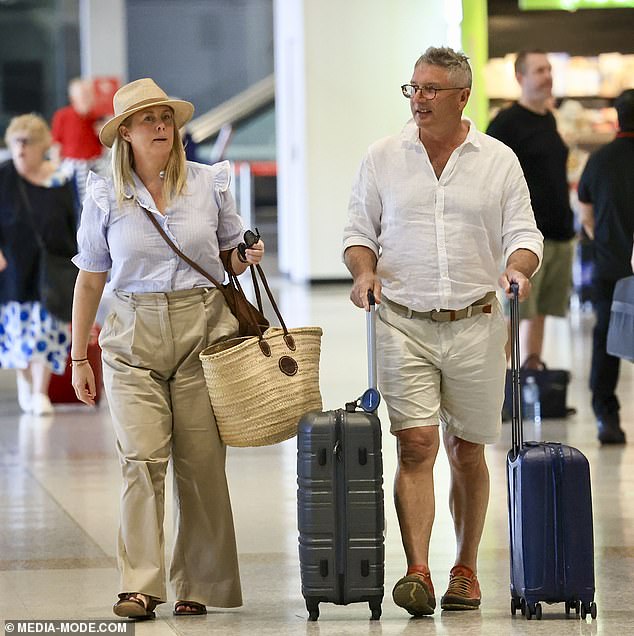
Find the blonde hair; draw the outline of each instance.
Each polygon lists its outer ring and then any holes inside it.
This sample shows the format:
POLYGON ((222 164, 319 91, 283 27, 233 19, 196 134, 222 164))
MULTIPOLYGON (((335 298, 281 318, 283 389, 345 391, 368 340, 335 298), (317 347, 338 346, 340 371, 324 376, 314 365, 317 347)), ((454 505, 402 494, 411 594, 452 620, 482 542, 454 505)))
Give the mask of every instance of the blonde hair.
POLYGON ((10 139, 20 132, 25 132, 33 139, 44 144, 47 150, 50 146, 52 140, 50 130, 46 121, 40 116, 34 113, 17 116, 12 118, 6 130, 4 139, 7 146, 10 144, 10 139))
MULTIPOLYGON (((131 144, 123 138, 118 130, 111 149, 111 162, 113 183, 118 203, 124 202, 126 186, 136 194, 133 175, 134 159, 131 144)), ((177 196, 185 191, 187 173, 186 162, 186 157, 181 137, 175 125, 172 146, 165 170, 163 181, 163 192, 165 201, 167 205, 177 196)), ((120 124, 120 126, 129 125, 130 116, 120 124)))

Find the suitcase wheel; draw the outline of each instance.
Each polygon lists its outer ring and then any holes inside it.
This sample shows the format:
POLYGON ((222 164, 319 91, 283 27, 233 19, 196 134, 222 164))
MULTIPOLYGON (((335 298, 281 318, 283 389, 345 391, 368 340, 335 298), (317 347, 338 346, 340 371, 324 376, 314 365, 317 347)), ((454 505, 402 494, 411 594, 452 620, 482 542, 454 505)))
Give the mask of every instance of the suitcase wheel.
POLYGON ((518 609, 522 610, 521 609, 521 604, 519 600, 512 596, 511 601, 511 615, 515 616, 518 609))
POLYGON ((596 603, 593 602, 588 605, 584 604, 586 603, 581 604, 580 611, 581 619, 585 619, 589 612, 592 620, 596 619, 597 613, 597 608, 596 603))
POLYGON ((531 620, 534 615, 537 620, 541 620, 542 616, 542 607, 540 603, 537 603, 533 605, 526 603, 524 611, 524 615, 527 620, 531 620))
POLYGON ((309 613, 308 621, 317 621, 319 616, 319 602, 312 599, 306 598, 306 606, 309 613))
POLYGON ((379 620, 381 616, 382 612, 381 607, 381 600, 374 600, 369 602, 369 606, 371 611, 371 620, 379 620))

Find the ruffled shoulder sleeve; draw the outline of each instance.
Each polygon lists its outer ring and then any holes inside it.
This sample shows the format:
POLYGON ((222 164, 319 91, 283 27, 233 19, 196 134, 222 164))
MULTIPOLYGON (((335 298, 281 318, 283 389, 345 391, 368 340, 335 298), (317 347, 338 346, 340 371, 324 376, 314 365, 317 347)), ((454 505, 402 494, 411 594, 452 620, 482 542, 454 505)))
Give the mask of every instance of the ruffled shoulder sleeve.
POLYGON ((71 260, 80 269, 92 272, 101 272, 108 271, 112 265, 107 238, 107 230, 110 219, 111 206, 110 201, 111 186, 109 180, 89 171, 86 184, 86 193, 84 198, 79 228, 77 236, 78 248, 78 254, 71 260))
POLYGON ((98 175, 92 171, 89 171, 86 183, 86 192, 83 204, 85 208, 87 204, 91 205, 95 205, 106 215, 110 212, 109 191, 108 179, 98 175))
POLYGON ((214 211, 218 216, 217 229, 218 244, 221 251, 227 250, 237 246, 243 231, 241 220, 237 212, 236 205, 230 189, 232 171, 230 161, 223 161, 210 166, 192 162, 188 162, 192 177, 204 180, 200 185, 206 192, 211 184, 213 196, 215 202, 214 211))
POLYGON ((213 186, 215 191, 220 192, 226 192, 229 187, 231 180, 231 169, 229 161, 226 160, 210 166, 213 172, 213 186))
POLYGON ((228 191, 231 183, 232 170, 230 162, 226 160, 212 165, 189 161, 187 163, 189 175, 187 180, 192 179, 198 183, 198 187, 205 189, 211 185, 213 192, 219 195, 228 191))

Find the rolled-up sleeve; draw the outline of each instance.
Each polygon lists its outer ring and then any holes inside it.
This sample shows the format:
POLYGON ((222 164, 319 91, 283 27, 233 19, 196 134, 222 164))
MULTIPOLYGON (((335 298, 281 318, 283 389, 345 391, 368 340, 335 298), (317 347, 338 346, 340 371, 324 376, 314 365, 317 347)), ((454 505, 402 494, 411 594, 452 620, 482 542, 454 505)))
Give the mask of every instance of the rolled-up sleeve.
POLYGON ((90 172, 87 179, 86 192, 83 204, 81 220, 77 236, 78 254, 73 257, 72 261, 79 269, 91 272, 104 272, 110 270, 112 263, 107 240, 107 229, 110 212, 109 190, 107 180, 90 172))
POLYGON ((371 155, 368 153, 363 160, 353 183, 348 212, 348 222, 344 230, 342 257, 348 247, 357 246, 363 246, 371 249, 378 260, 380 253, 380 244, 379 240, 381 224, 382 203, 376 180, 376 175, 371 155))
POLYGON ((229 188, 231 176, 230 164, 227 160, 214 165, 213 187, 214 195, 219 210, 218 217, 218 228, 217 233, 219 249, 225 251, 234 248, 240 243, 243 231, 242 221, 237 211, 235 200, 229 188))
POLYGON ((518 160, 513 156, 505 186, 502 198, 502 246, 505 264, 513 252, 519 249, 526 249, 532 252, 538 257, 539 262, 536 272, 541 265, 543 254, 543 235, 537 227, 531 204, 529 189, 518 160))

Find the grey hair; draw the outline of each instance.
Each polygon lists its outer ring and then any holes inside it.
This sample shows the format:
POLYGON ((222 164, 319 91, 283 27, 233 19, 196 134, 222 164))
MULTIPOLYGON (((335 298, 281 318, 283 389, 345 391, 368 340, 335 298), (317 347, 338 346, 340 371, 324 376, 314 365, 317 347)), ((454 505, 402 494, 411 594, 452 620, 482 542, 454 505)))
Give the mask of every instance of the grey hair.
POLYGON ((463 86, 471 88, 472 84, 472 72, 468 60, 469 58, 462 52, 457 52, 448 47, 429 47, 418 59, 415 64, 416 68, 424 64, 441 67, 447 70, 451 79, 463 86))

